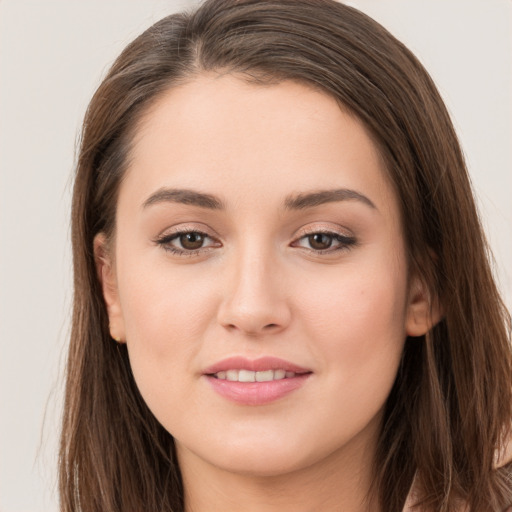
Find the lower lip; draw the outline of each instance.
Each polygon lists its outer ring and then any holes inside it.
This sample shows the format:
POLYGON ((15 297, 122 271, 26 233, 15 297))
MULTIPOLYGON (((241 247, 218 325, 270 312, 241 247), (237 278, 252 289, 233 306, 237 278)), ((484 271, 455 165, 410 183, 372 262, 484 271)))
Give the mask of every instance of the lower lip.
POLYGON ((231 401, 244 405, 264 405, 275 401, 300 388, 312 374, 308 373, 289 378, 264 382, 246 382, 230 381, 209 376, 205 376, 212 387, 218 394, 231 401))

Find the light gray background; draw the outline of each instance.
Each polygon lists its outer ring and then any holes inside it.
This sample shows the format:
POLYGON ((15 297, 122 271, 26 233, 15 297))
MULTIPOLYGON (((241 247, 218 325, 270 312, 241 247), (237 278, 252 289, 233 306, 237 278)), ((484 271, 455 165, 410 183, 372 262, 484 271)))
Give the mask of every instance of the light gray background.
MULTIPOLYGON (((75 141, 87 102, 113 59, 129 41, 158 18, 194 3, 186 0, 90 0, 83 2, 64 0, 0 0, 0 423, 0 512, 57 512, 56 481, 56 451, 62 391, 62 374, 72 295, 68 220, 75 141)), ((411 48, 429 69, 448 104, 465 151, 483 218, 497 260, 496 273, 509 307, 512 303, 512 92, 512 2, 508 0, 356 0, 348 2, 376 18, 411 48)))

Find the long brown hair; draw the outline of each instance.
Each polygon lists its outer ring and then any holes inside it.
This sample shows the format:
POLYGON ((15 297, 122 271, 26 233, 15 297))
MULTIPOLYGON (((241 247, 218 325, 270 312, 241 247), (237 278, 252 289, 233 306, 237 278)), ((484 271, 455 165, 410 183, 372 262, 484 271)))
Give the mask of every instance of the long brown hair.
POLYGON ((331 0, 209 0, 192 13, 172 15, 153 25, 123 51, 94 95, 84 121, 73 196, 72 229, 75 292, 60 454, 60 487, 62 512, 183 511, 183 490, 171 435, 156 421, 139 394, 132 375, 125 346, 118 345, 110 338, 106 311, 94 263, 93 238, 100 231, 111 237, 115 227, 116 201, 119 185, 129 160, 130 145, 140 117, 163 92, 203 71, 220 70, 234 73, 249 81, 265 84, 287 80, 302 81, 327 93, 364 122, 382 154, 401 203, 404 230, 411 270, 421 277, 443 309, 443 320, 424 337, 407 339, 401 365, 387 402, 374 465, 374 489, 383 512, 401 511, 414 477, 424 511, 451 512, 463 498, 473 512, 496 511, 512 503, 510 468, 495 469, 497 455, 503 450, 512 422, 510 319, 497 290, 490 269, 488 251, 476 211, 464 160, 448 113, 430 77, 415 57, 384 28, 357 10, 331 0))

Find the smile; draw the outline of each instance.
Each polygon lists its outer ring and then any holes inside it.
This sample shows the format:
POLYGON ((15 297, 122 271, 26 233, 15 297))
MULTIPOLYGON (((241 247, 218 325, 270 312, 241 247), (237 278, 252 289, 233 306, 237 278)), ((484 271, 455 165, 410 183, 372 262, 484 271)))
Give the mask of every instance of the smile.
POLYGON ((296 373, 291 371, 287 371, 283 369, 256 371, 241 369, 232 369, 218 372, 212 375, 221 380, 225 380, 235 382, 266 382, 288 378, 292 378, 296 376, 296 373))
POLYGON ((239 405, 260 406, 272 403, 302 388, 313 374, 311 370, 282 359, 273 357, 263 357, 253 360, 237 356, 220 361, 203 371, 203 376, 217 395, 239 405))

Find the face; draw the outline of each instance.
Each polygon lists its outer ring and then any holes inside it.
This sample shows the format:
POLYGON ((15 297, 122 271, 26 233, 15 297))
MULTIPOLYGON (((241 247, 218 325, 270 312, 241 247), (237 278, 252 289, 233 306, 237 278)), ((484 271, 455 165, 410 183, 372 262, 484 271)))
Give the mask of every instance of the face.
POLYGON ((150 410, 175 439, 181 464, 192 458, 229 471, 269 475, 288 472, 372 446, 377 436, 382 409, 394 381, 406 336, 421 334, 426 329, 421 312, 426 304, 420 289, 409 281, 397 199, 376 148, 361 123, 327 95, 290 81, 266 87, 250 85, 233 76, 203 75, 164 94, 146 115, 135 137, 131 162, 119 191, 115 238, 108 254, 102 234, 94 242, 113 337, 126 342, 135 380, 150 410))

